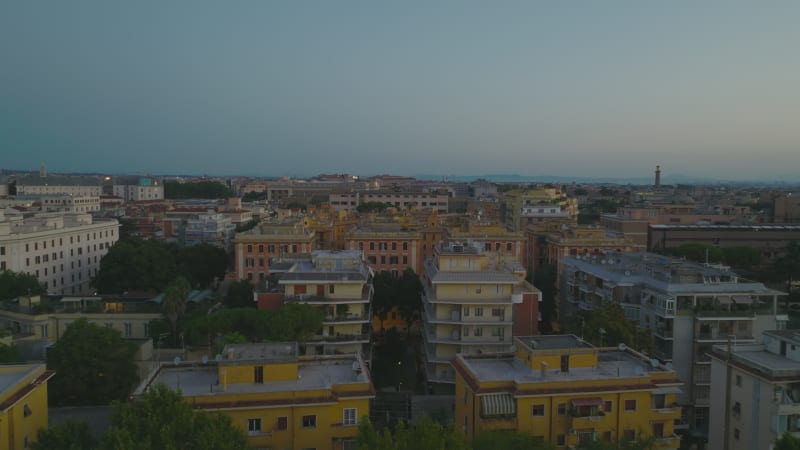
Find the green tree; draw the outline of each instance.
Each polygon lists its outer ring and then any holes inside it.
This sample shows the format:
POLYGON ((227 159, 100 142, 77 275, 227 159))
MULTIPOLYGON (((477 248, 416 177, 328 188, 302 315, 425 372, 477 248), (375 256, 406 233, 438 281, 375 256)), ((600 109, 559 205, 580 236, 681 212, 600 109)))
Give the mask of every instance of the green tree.
POLYGON ((177 268, 174 254, 169 247, 158 241, 135 237, 130 239, 116 243, 101 260, 99 271, 92 281, 92 285, 102 293, 119 293, 132 290, 143 291, 161 292, 177 275, 177 268))
POLYGON ((16 347, 3 344, 0 344, 0 364, 17 363, 25 362, 19 357, 16 347))
POLYGON ((119 331, 95 325, 82 318, 69 325, 60 340, 47 354, 47 366, 57 374, 49 383, 50 404, 58 406, 105 405, 112 401, 126 398, 138 379, 137 367, 134 361, 135 347, 123 339, 119 331))
POLYGON ((228 264, 228 256, 224 249, 208 244, 200 244, 181 248, 177 252, 176 259, 177 271, 189 280, 192 286, 200 289, 208 287, 216 279, 223 279, 227 270, 228 264))
POLYGON ((247 439, 243 432, 232 424, 230 417, 216 413, 194 412, 189 404, 184 402, 181 394, 163 385, 157 385, 150 388, 140 401, 129 403, 116 403, 111 425, 103 441, 103 448, 109 450, 243 450, 247 448, 247 439))
POLYGON ((776 259, 773 264, 773 273, 777 280, 784 281, 786 285, 787 292, 791 293, 793 288, 793 282, 800 280, 800 242, 796 241, 790 241, 785 248, 783 255, 776 259))
POLYGON ((724 257, 724 251, 719 247, 711 244, 703 243, 686 243, 688 244, 683 244, 673 250, 674 256, 683 257, 691 261, 703 263, 707 261, 711 263, 717 263, 723 261, 724 257))
POLYGON ((472 442, 472 450, 491 450, 495 449, 514 450, 555 450, 555 446, 548 442, 536 442, 531 435, 520 431, 502 430, 490 431, 480 433, 476 435, 472 442))
POLYGON ((269 328, 265 337, 268 341, 306 341, 320 329, 325 315, 321 309, 309 305, 294 303, 289 303, 273 314, 269 321, 269 328))
POLYGON ((540 265, 534 273, 530 282, 541 291, 542 299, 541 304, 542 332, 548 332, 552 331, 552 324, 558 317, 558 313, 556 292, 557 270, 555 266, 551 264, 540 265))
POLYGON ((210 181, 188 182, 183 183, 176 181, 166 181, 164 184, 164 190, 165 198, 170 199, 186 199, 191 198, 218 199, 233 197, 233 193, 228 187, 221 183, 216 181, 210 181))
POLYGON ((651 353, 653 349, 652 337, 648 330, 638 328, 637 323, 627 318, 622 307, 616 303, 610 303, 598 309, 590 312, 578 314, 571 320, 564 321, 565 331, 581 336, 586 340, 596 346, 615 346, 622 343, 636 350, 651 353))
POLYGON ((400 315, 409 325, 409 331, 413 322, 419 319, 419 314, 422 308, 421 295, 423 287, 418 275, 412 269, 406 268, 400 278, 396 278, 389 272, 383 271, 375 275, 373 279, 373 286, 375 290, 373 298, 373 308, 381 321, 385 320, 386 314, 396 307, 400 315))
POLYGON ((791 434, 787 432, 783 434, 780 438, 776 440, 773 450, 800 450, 800 438, 796 437, 791 434))
POLYGON ((48 428, 38 429, 36 441, 31 444, 30 448, 33 450, 51 450, 55 449, 64 450, 92 450, 97 448, 97 443, 90 431, 88 424, 84 421, 78 421, 69 419, 48 428))
POLYGON ((359 425, 359 432, 357 438, 358 450, 388 449, 393 450, 415 450, 419 449, 434 450, 469 450, 470 446, 466 439, 465 435, 458 430, 451 424, 444 425, 431 419, 426 413, 406 425, 403 421, 397 423, 393 433, 387 430, 377 432, 367 418, 359 425))
POLYGON ((188 281, 182 277, 178 277, 168 286, 163 297, 162 310, 165 317, 170 322, 175 346, 178 347, 178 322, 185 314, 191 288, 188 281))
POLYGON ((228 291, 225 297, 225 301, 226 305, 236 308, 254 308, 257 306, 254 300, 254 286, 249 280, 243 279, 242 280, 231 282, 228 286, 228 291))
POLYGON ((38 278, 34 275, 21 272, 16 272, 4 270, 0 272, 0 300, 7 300, 16 298, 20 296, 29 295, 37 295, 44 294, 46 290, 45 286, 39 282, 38 278))

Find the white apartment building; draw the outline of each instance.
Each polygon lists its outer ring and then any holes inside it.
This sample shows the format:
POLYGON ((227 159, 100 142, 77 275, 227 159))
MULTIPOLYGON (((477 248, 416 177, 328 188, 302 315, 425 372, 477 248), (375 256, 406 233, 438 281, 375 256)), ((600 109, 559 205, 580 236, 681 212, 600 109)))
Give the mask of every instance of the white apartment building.
POLYGON ((711 409, 714 413, 710 419, 709 448, 733 450, 772 449, 775 441, 787 432, 795 436, 800 436, 800 330, 774 330, 763 333, 763 345, 742 344, 733 339, 730 344, 715 346, 710 353, 711 363, 711 409))
POLYGON ((235 226, 229 216, 221 213, 217 213, 212 210, 206 213, 198 214, 196 218, 187 220, 185 230, 185 243, 188 245, 195 245, 204 243, 214 245, 229 250, 235 233, 235 226))
POLYGON ((763 331, 784 328, 789 316, 777 312, 778 299, 786 293, 767 288, 761 283, 741 279, 730 268, 696 263, 655 254, 638 252, 606 252, 602 254, 563 258, 559 292, 561 299, 559 315, 563 317, 582 311, 591 311, 609 303, 621 304, 629 319, 636 321, 640 327, 651 331, 657 359, 673 366, 685 387, 677 401, 683 406, 683 422, 675 428, 700 441, 708 437, 711 394, 711 359, 708 355, 714 345, 727 342, 729 337, 741 344, 758 344, 763 331))
POLYGON ((38 176, 22 177, 17 180, 17 195, 58 195, 60 194, 81 197, 85 196, 92 197, 99 197, 102 193, 102 187, 100 179, 92 177, 38 176))
POLYGON ((60 295, 92 293, 90 280, 98 271, 101 259, 118 239, 119 223, 114 219, 93 219, 91 215, 86 213, 39 213, 31 217, 7 216, 0 211, 0 270, 8 270, 33 274, 46 286, 48 294, 60 295))
POLYGON ((160 200, 164 200, 164 186, 160 181, 152 178, 119 177, 114 179, 112 191, 113 195, 121 198, 127 201, 160 200))
POLYGON ((63 194, 59 195, 46 195, 40 196, 41 207, 42 212, 82 213, 89 213, 95 211, 100 211, 100 200, 99 196, 75 196, 63 194))
POLYGON ((511 350, 514 321, 514 306, 523 303, 523 295, 539 291, 525 280, 526 270, 515 260, 504 261, 495 253, 486 253, 475 247, 452 244, 448 246, 436 247, 433 257, 426 261, 422 278, 423 288, 423 337, 427 380, 444 392, 453 388, 455 381, 455 371, 451 364, 457 354, 475 355, 483 353, 506 352, 511 350))
POLYGON ((448 213, 449 194, 445 192, 404 192, 382 191, 366 191, 362 192, 330 193, 329 197, 329 202, 333 210, 338 211, 344 210, 351 211, 355 211, 359 205, 367 203, 380 203, 389 204, 399 209, 406 209, 413 206, 419 209, 431 209, 441 213, 448 213))

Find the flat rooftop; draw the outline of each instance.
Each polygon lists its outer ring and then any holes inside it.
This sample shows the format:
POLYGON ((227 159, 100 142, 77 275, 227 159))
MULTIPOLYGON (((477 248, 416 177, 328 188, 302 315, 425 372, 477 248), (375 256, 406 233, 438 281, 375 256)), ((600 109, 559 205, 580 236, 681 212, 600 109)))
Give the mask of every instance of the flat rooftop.
POLYGON ((543 350, 566 349, 589 348, 595 348, 591 344, 582 340, 574 335, 536 335, 534 336, 518 336, 515 340, 515 344, 522 345, 529 350, 543 350))
POLYGON ((0 393, 4 393, 22 380, 27 376, 43 366, 43 364, 13 364, 9 365, 0 365, 0 393))
POLYGON ((492 381, 513 381, 519 384, 540 383, 558 381, 573 381, 615 379, 619 378, 644 376, 652 372, 664 372, 668 370, 660 365, 654 365, 626 351, 600 351, 598 357, 598 367, 590 367, 572 368, 567 372, 561 372, 559 367, 549 367, 544 376, 540 369, 533 370, 511 354, 505 354, 496 358, 482 357, 467 357, 459 356, 481 382, 492 381))
MULTIPOLYGON (((330 389, 334 384, 368 383, 370 379, 368 371, 364 370, 362 361, 354 356, 346 357, 342 356, 299 362, 297 379, 281 381, 267 381, 263 383, 227 383, 224 389, 219 380, 217 362, 211 362, 207 364, 197 363, 189 363, 178 366, 163 365, 158 368, 137 388, 135 395, 142 395, 148 386, 161 383, 174 390, 180 389, 183 394, 189 396, 212 396, 220 394, 246 394, 305 391, 305 390, 330 389), (355 363, 363 370, 358 374, 354 368, 355 363)), ((269 365, 265 369, 265 378, 268 378, 269 365)))
POLYGON ((246 344, 229 344, 225 346, 222 353, 222 360, 227 363, 236 362, 251 362, 255 361, 272 362, 288 362, 297 361, 298 357, 298 347, 296 342, 285 342, 283 343, 268 343, 246 344))

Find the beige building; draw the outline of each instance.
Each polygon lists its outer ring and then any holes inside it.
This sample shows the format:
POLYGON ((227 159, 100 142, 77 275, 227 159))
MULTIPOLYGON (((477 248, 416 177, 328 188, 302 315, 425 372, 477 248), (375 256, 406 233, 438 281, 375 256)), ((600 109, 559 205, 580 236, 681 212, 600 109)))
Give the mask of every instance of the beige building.
POLYGON ((796 436, 800 436, 800 335, 795 329, 763 332, 763 345, 743 344, 734 339, 727 345, 717 345, 709 353, 711 360, 711 409, 714 413, 710 419, 709 448, 734 450, 771 449, 776 440, 786 433, 796 436))
POLYGON ((436 247, 433 258, 426 261, 422 278, 423 286, 423 335, 427 381, 433 384, 442 384, 443 390, 452 389, 456 374, 451 364, 457 354, 477 354, 510 351, 516 318, 523 322, 522 327, 534 333, 538 331, 538 309, 539 291, 525 280, 526 270, 513 258, 501 258, 498 254, 484 252, 479 248, 452 244, 436 247), (532 308, 529 314, 523 313, 517 314, 517 310, 525 306, 532 308))
POLYGON ((445 192, 405 192, 383 191, 364 191, 362 192, 330 193, 329 202, 332 208, 337 211, 342 210, 355 211, 359 205, 367 203, 379 203, 390 204, 396 208, 405 210, 412 207, 416 209, 431 209, 440 213, 448 213, 449 194, 445 192))
POLYGON ((369 361, 371 352, 370 347, 372 314, 371 303, 374 292, 372 282, 372 274, 360 251, 327 251, 319 250, 312 253, 310 258, 297 260, 287 271, 281 274, 279 283, 285 290, 286 302, 294 302, 311 305, 324 311, 323 328, 308 341, 300 344, 301 355, 330 355, 360 353, 369 361))
POLYGON ((6 216, 0 211, 0 270, 8 270, 35 275, 46 286, 48 294, 61 295, 86 294, 93 292, 90 284, 91 278, 96 275, 102 258, 117 241, 119 224, 116 219, 93 219, 90 214, 66 213, 40 213, 31 217, 15 216, 6 216))
POLYGON ((522 231, 528 226, 553 220, 574 220, 578 213, 577 201, 573 198, 569 198, 566 194, 555 188, 542 188, 511 191, 504 195, 502 210, 504 223, 513 230, 522 231))

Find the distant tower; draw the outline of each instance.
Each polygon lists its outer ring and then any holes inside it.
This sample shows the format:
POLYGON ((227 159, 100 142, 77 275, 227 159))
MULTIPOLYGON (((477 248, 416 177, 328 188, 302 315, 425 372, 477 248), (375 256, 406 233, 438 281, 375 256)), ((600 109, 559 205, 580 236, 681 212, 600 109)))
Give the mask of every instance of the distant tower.
POLYGON ((657 165, 655 172, 655 188, 660 188, 661 180, 661 172, 660 165, 657 165))
POLYGON ((46 167, 44 163, 43 162, 40 166, 40 174, 39 172, 40 177, 45 177, 47 176, 47 172, 46 167))

